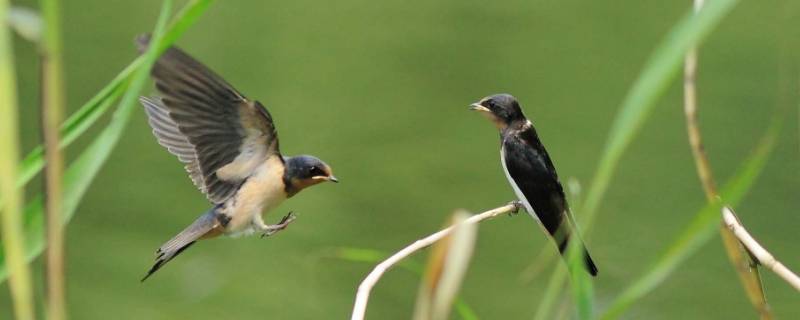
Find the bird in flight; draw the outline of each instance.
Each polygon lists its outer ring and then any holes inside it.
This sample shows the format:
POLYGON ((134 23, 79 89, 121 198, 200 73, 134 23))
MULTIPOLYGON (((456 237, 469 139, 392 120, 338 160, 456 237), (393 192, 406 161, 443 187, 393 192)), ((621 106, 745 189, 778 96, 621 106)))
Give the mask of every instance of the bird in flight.
MULTIPOLYGON (((277 133, 272 116, 260 102, 248 99, 219 76, 178 48, 173 47, 166 50, 153 66, 151 73, 160 97, 139 97, 157 141, 183 163, 192 181, 214 206, 157 250, 155 263, 141 281, 145 280, 171 260, 198 240, 216 237, 221 235, 236 236, 259 233, 267 237, 287 227, 296 217, 290 212, 276 225, 268 225, 263 221, 262 212, 271 210, 303 189, 326 181, 339 182, 332 173, 331 167, 316 157, 304 155, 290 157, 281 155, 277 133)), ((149 35, 136 39, 141 52, 149 45, 149 35)))
MULTIPOLYGON (((555 168, 532 123, 525 117, 517 100, 509 94, 495 94, 470 105, 470 109, 482 113, 499 129, 501 140, 500 158, 503 169, 510 184, 527 212, 543 226, 553 239, 562 255, 568 247, 568 241, 574 238, 580 242, 580 236, 573 237, 573 232, 577 233, 577 229, 571 216, 564 192, 555 168)), ((585 246, 581 243, 587 271, 595 277, 598 271, 585 246)))

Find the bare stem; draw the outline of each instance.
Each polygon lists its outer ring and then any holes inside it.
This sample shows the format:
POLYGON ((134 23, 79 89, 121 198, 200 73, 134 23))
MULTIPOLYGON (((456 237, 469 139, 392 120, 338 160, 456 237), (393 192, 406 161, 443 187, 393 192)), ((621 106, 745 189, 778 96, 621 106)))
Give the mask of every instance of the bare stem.
MULTIPOLYGON (((689 142, 692 150, 698 175, 708 201, 711 202, 720 201, 715 180, 713 176, 710 164, 706 155, 697 119, 697 100, 696 85, 697 63, 697 48, 691 48, 686 54, 684 66, 684 111, 686 119, 689 142)), ((756 265, 749 255, 730 230, 721 225, 720 230, 721 237, 729 259, 734 266, 752 304, 758 311, 762 320, 771 319, 771 315, 761 283, 761 279, 756 265)), ((694 0, 694 9, 696 13, 703 7, 704 0, 694 0)))
MULTIPOLYGON (((424 238, 418 240, 394 254, 376 266, 359 285, 351 318, 351 320, 362 320, 364 319, 369 297, 372 289, 386 271, 398 263, 405 258, 416 252, 433 244, 453 232, 454 226, 450 226, 424 238)), ((472 216, 463 221, 464 224, 471 224, 476 223, 518 210, 518 206, 513 203, 478 214, 472 216)))
POLYGON ((15 184, 19 172, 18 167, 19 149, 18 132, 17 87, 15 79, 15 69, 13 61, 12 40, 6 19, 9 5, 7 0, 0 0, 0 93, 0 138, 0 192, 3 196, 3 202, 0 206, 0 234, 5 252, 5 261, 10 277, 9 286, 16 319, 34 319, 35 315, 30 271, 24 255, 24 238, 21 205, 23 201, 23 192, 15 184))
POLYGON ((735 215, 730 207, 723 207, 722 212, 723 219, 727 227, 746 248, 753 254, 760 264, 774 272, 797 290, 800 291, 800 277, 787 268, 754 239, 747 231, 735 215))
POLYGON ((60 125, 63 117, 65 96, 64 92, 60 29, 60 4, 58 0, 42 0, 41 5, 45 24, 40 56, 42 67, 42 89, 41 93, 42 109, 42 128, 45 151, 45 193, 47 252, 46 259, 47 309, 48 320, 61 320, 66 319, 66 314, 64 270, 64 231, 62 215, 62 193, 63 157, 59 147, 60 141, 60 125))

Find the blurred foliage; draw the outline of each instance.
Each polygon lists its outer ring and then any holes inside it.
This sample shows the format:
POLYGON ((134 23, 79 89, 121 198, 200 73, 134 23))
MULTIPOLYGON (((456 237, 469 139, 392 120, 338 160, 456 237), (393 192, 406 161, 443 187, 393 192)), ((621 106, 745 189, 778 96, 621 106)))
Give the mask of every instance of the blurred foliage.
POLYGON ((477 223, 465 223, 466 219, 470 217, 471 213, 458 209, 449 220, 446 226, 454 226, 452 232, 440 240, 433 244, 417 295, 413 320, 445 320, 449 318, 455 300, 467 272, 474 249, 478 227, 477 223))
MULTIPOLYGON (((123 94, 111 121, 86 149, 69 166, 64 173, 64 203, 63 218, 66 223, 70 220, 91 183, 117 144, 122 133, 126 127, 132 111, 137 101, 138 95, 146 81, 150 68, 161 51, 174 41, 192 20, 196 19, 208 2, 203 0, 194 2, 179 14, 165 40, 156 47, 148 55, 142 55, 138 68, 134 68, 127 83, 123 86, 118 86, 114 81, 106 88, 113 88, 111 93, 95 103, 89 103, 84 106, 88 109, 99 108, 104 105, 113 104, 119 94, 123 94)), ((26 238, 26 259, 32 259, 40 254, 44 247, 43 214, 44 208, 41 195, 36 195, 26 207, 24 215, 24 225, 26 238)), ((97 117, 87 117, 77 121, 75 127, 80 128, 88 128, 97 117)), ((40 171, 42 162, 41 155, 36 158, 35 149, 30 158, 35 160, 30 163, 40 163, 37 169, 26 169, 24 164, 20 171, 33 170, 40 171)), ((0 264, 0 282, 7 276, 5 264, 0 264)), ((81 133, 78 128, 78 132, 67 131, 68 135, 77 135, 81 133)), ((4 256, 0 250, 0 262, 3 262, 4 256)))
MULTIPOLYGON (((141 111, 89 191, 68 231, 68 296, 72 318, 166 319, 181 318, 344 318, 350 311, 356 285, 372 266, 322 261, 318 257, 329 247, 354 246, 393 251, 435 228, 454 206, 478 211, 509 201, 513 195, 500 169, 495 128, 466 111, 466 104, 490 93, 505 91, 516 95, 539 132, 562 176, 589 182, 617 106, 655 45, 686 10, 688 3, 617 2, 615 6, 585 1, 548 2, 510 1, 505 2, 447 1, 409 3, 404 1, 320 3, 305 0, 288 3, 259 2, 216 3, 179 43, 250 97, 263 101, 276 119, 284 153, 313 153, 330 163, 343 183, 306 190, 276 211, 296 210, 301 216, 289 231, 270 239, 224 239, 200 243, 163 270, 157 281, 139 286, 138 277, 149 265, 153 249, 194 219, 207 206, 176 161, 154 142, 141 111)), ((587 242, 602 272, 594 284, 596 307, 601 309, 672 240, 704 203, 685 136, 678 88, 670 87, 623 158, 587 242)), ((766 6, 745 2, 734 10, 702 50, 699 84, 702 113, 700 119, 717 176, 729 177, 768 125, 772 105, 796 103, 798 44, 798 29, 787 27, 797 17, 797 3, 785 0, 766 6)), ((65 4, 65 62, 70 106, 79 106, 136 55, 130 40, 153 24, 158 5, 154 2, 87 2, 65 4)), ((482 318, 532 318, 547 280, 520 283, 517 276, 547 240, 532 220, 521 215, 482 224, 473 261, 461 292, 482 318)), ((632 318, 734 318, 753 313, 718 243, 702 248, 660 288, 638 302, 629 313, 632 318)), ((795 241, 798 173, 797 124, 791 122, 791 136, 780 143, 751 194, 739 207, 744 225, 790 267, 800 265, 795 241)), ((372 294, 370 316, 376 319, 409 319, 413 307, 416 278, 398 273, 387 276, 372 294)), ((36 105, 36 49, 20 39, 16 42, 21 106, 36 105)), ((778 319, 799 313, 795 292, 768 274, 764 284, 778 319)), ((21 108, 23 146, 29 151, 39 142, 34 108, 21 108)), ((7 290, 0 290, 0 318, 9 318, 7 290)), ((81 150, 98 130, 92 129, 67 152, 81 150)), ((34 183, 27 191, 39 192, 34 183)))

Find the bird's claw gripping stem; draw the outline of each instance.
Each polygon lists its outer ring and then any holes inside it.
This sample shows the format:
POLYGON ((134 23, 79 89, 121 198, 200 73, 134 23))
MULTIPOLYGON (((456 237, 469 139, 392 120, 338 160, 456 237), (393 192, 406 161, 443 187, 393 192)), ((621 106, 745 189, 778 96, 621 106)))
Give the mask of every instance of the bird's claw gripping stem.
POLYGON ((268 225, 263 229, 262 238, 267 237, 273 235, 278 232, 285 229, 290 223, 294 221, 297 217, 291 210, 287 215, 282 218, 278 224, 272 225, 268 225))
POLYGON ((518 200, 510 201, 508 205, 512 205, 514 208, 509 212, 509 216, 511 216, 515 215, 519 213, 519 210, 523 208, 523 206, 522 202, 518 200))

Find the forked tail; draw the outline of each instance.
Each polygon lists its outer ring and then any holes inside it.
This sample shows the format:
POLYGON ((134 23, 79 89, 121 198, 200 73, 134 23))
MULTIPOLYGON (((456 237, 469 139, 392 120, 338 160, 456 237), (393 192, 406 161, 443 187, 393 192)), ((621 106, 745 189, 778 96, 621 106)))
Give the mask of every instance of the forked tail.
POLYGON ((198 240, 218 225, 214 208, 201 216, 189 226, 173 238, 162 245, 156 252, 156 262, 141 280, 143 282, 162 267, 168 262, 188 248, 198 240))
POLYGON ((592 276, 596 276, 598 274, 598 270, 587 249, 580 237, 574 237, 568 234, 557 242, 558 247, 559 251, 566 261, 568 261, 567 255, 568 245, 569 241, 573 241, 573 239, 580 242, 579 246, 582 251, 584 257, 584 261, 586 269, 592 276))

